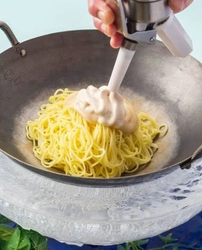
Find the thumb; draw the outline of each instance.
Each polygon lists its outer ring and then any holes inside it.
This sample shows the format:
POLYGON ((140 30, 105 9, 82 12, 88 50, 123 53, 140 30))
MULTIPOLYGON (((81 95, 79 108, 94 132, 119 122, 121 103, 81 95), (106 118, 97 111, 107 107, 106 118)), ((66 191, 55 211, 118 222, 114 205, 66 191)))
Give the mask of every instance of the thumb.
POLYGON ((173 11, 175 13, 179 12, 183 10, 190 5, 193 1, 194 0, 169 0, 169 5, 173 11))

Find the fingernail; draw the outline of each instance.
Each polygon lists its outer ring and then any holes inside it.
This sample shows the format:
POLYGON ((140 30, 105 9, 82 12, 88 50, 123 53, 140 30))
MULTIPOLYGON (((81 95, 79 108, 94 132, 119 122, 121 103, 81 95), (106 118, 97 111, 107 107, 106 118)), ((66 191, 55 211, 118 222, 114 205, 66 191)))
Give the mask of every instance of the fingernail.
POLYGON ((99 11, 97 15, 100 20, 104 22, 105 22, 105 13, 101 11, 99 11))

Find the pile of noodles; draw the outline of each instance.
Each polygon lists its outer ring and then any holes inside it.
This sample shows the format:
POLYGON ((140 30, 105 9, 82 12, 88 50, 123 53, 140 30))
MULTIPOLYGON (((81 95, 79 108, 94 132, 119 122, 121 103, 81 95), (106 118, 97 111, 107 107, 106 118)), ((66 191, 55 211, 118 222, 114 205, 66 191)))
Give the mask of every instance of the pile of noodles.
POLYGON ((167 129, 166 125, 159 126, 155 120, 145 113, 140 113, 138 116, 139 125, 137 130, 130 134, 125 134, 120 130, 108 127, 97 123, 93 124, 88 122, 77 112, 73 108, 65 106, 64 102, 66 98, 73 91, 59 89, 49 99, 49 103, 41 106, 38 118, 32 121, 28 121, 26 128, 27 138, 33 142, 33 150, 35 157, 39 159, 42 165, 46 168, 56 168, 62 170, 68 175, 83 177, 102 177, 106 178, 119 177, 125 173, 134 173, 143 165, 149 163, 158 147, 153 141, 157 136, 166 134, 167 129))

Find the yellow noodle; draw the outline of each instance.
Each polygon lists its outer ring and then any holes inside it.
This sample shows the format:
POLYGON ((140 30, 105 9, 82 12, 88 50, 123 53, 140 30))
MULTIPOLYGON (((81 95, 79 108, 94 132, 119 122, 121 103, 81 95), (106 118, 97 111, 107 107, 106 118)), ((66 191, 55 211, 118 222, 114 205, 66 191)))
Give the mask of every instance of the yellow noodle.
POLYGON ((83 119, 81 115, 72 108, 63 105, 65 99, 73 91, 59 89, 49 99, 49 103, 41 106, 38 118, 32 121, 28 121, 26 128, 27 138, 33 142, 33 150, 35 157, 39 159, 45 168, 57 168, 63 171, 68 175, 84 177, 101 177, 106 178, 119 177, 125 173, 134 173, 143 165, 149 163, 158 147, 154 140, 157 136, 160 137, 165 135, 168 129, 166 125, 159 126, 155 120, 145 113, 138 114, 139 125, 137 130, 131 134, 125 134, 120 130, 108 127, 97 123, 92 124, 83 119))

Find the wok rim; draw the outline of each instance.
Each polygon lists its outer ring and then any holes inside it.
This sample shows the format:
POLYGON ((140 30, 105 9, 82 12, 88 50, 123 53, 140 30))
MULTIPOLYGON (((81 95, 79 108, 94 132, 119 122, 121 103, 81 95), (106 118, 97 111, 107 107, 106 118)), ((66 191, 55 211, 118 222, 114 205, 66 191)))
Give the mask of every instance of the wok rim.
MULTIPOLYGON (((150 181, 159 178, 168 174, 174 171, 179 168, 183 168, 183 164, 187 161, 190 165, 193 160, 194 153, 198 148, 190 155, 184 159, 176 163, 166 166, 162 169, 143 174, 134 174, 129 176, 125 176, 110 178, 80 177, 68 175, 61 173, 54 172, 46 168, 41 165, 44 169, 35 166, 19 159, 0 148, 0 152, 1 152, 5 155, 11 160, 30 171, 34 172, 50 179, 67 184, 80 186, 109 188, 107 187, 121 187, 133 185, 142 182, 150 181)), ((84 30, 79 30, 65 31, 48 34, 32 38, 16 45, 19 46, 24 44, 24 43, 32 41, 40 38, 47 37, 51 35, 55 35, 68 32, 69 33, 73 32, 88 31, 99 32, 92 29, 88 29, 84 30)), ((2 52, 3 53, 12 49, 12 47, 2 52)), ((201 62, 191 56, 195 60, 201 64, 201 62)), ((163 42, 157 41, 159 44, 163 42)))
POLYGON ((143 182, 147 182, 152 180, 157 179, 170 173, 171 173, 177 169, 180 168, 183 170, 181 166, 184 162, 191 161, 192 156, 190 156, 183 160, 175 164, 173 164, 159 170, 144 174, 116 177, 111 178, 85 177, 80 177, 68 175, 60 173, 54 172, 48 169, 40 169, 29 163, 25 163, 25 162, 11 155, 0 148, 0 152, 1 152, 5 155, 11 160, 30 171, 35 172, 35 173, 51 179, 55 181, 67 184, 79 186, 94 187, 103 187, 101 188, 107 187, 105 188, 114 187, 120 187, 129 186, 143 182))

